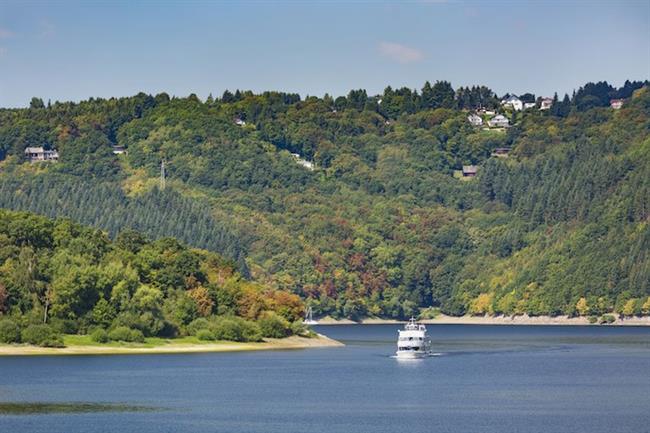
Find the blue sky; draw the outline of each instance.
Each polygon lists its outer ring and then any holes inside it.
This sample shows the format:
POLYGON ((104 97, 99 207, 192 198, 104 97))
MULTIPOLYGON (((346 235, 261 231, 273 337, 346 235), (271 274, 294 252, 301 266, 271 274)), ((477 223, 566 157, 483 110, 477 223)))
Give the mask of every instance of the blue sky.
POLYGON ((427 0, 407 2, 371 1, 283 1, 215 2, 131 1, 22 1, 0 0, 0 107, 26 106, 32 96, 55 100, 78 100, 90 97, 128 96, 141 91, 153 94, 164 91, 175 96, 221 94, 224 89, 282 90, 314 95, 341 95, 353 88, 366 88, 371 94, 380 93, 385 86, 420 88, 425 80, 450 80, 454 86, 485 84, 500 94, 532 92, 538 95, 569 92, 588 81, 606 80, 618 86, 626 79, 650 79, 650 0, 624 1, 497 1, 427 0))

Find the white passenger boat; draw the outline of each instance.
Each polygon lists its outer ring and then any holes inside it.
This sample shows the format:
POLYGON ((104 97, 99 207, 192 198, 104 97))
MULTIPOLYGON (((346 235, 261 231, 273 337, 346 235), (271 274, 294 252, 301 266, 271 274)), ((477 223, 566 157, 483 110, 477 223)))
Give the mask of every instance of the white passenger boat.
POLYGON ((431 355, 431 342, 427 335, 427 331, 425 325, 416 323, 415 319, 411 318, 405 326, 403 330, 398 330, 398 337, 396 357, 399 359, 411 359, 427 357, 431 355))

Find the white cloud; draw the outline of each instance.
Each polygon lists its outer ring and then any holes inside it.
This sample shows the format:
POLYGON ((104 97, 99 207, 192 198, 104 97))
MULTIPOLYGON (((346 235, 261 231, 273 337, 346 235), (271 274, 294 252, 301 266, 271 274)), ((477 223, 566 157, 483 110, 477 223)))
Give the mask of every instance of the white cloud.
POLYGON ((400 44, 391 42, 381 42, 379 45, 379 50, 382 55, 393 60, 403 64, 415 62, 422 60, 423 54, 420 50, 400 44))

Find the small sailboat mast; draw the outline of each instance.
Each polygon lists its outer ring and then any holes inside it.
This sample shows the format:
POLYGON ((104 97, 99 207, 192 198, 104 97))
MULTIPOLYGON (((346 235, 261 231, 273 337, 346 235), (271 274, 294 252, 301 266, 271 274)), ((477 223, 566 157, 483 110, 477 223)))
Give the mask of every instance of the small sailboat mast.
POLYGON ((311 305, 307 310, 303 324, 308 325, 317 325, 319 321, 314 320, 313 317, 313 311, 311 305))

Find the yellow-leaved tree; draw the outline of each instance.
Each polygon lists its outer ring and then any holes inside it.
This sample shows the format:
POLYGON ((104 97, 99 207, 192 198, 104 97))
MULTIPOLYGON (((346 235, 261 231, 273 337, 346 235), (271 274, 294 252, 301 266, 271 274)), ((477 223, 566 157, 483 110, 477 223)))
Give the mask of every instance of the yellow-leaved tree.
POLYGON ((628 317, 633 316, 635 312, 635 308, 637 300, 638 299, 632 298, 627 301, 624 305, 621 312, 623 315, 628 317))
POLYGON ((589 306, 588 306, 586 298, 582 297, 581 297, 576 304, 576 309, 579 315, 582 316, 586 316, 589 312, 589 306))
POLYGON ((493 314, 493 305, 492 307, 493 299, 494 294, 482 293, 478 295, 478 297, 473 300, 470 307, 470 313, 475 315, 486 314, 493 314))
POLYGON ((645 314, 650 314, 650 295, 642 306, 642 312, 645 314))

